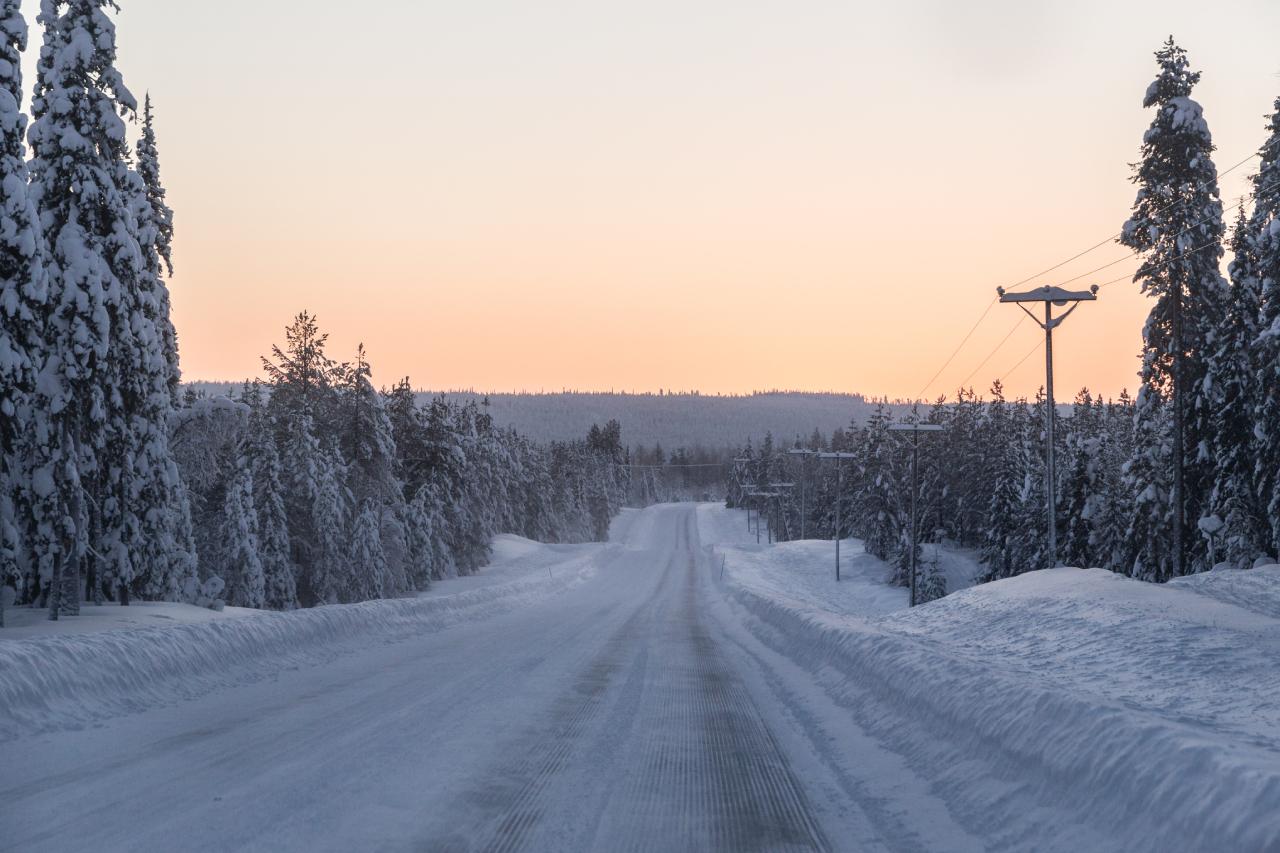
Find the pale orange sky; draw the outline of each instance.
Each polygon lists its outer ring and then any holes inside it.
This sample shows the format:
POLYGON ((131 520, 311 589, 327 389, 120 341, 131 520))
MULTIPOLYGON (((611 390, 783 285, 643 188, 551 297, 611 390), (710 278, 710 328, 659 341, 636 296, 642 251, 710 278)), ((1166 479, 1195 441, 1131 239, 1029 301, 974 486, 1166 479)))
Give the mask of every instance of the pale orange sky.
MULTIPOLYGON (((250 377, 291 316, 303 307, 317 313, 339 359, 364 340, 381 384, 408 373, 418 387, 743 391, 777 387, 915 396, 1002 285, 1011 284, 1118 231, 1133 198, 1128 169, 1151 115, 1140 107, 1160 41, 1172 31, 1205 76, 1198 90, 1225 169, 1257 148, 1280 81, 1280 5, 1273 2, 893 3, 807 2, 384 2, 360 7, 338 2, 120 0, 121 68, 138 96, 149 87, 156 103, 162 169, 177 223, 173 302, 184 373, 190 380, 250 377)), ((1082 383, 1108 394, 1133 386, 1146 301, 1126 281, 1076 313, 1055 338, 1058 397, 1068 399, 1082 383)), ((1012 306, 997 306, 927 395, 953 391, 1022 315, 1012 306)), ((983 389, 1026 353, 1040 333, 1027 321, 972 380, 983 389)), ((1054 283, 1126 254, 1110 245, 1034 283, 1054 283)), ((1036 353, 1005 381, 1014 393, 1031 393, 1042 382, 1043 357, 1036 353)), ((1222 181, 1227 205, 1245 190, 1243 168, 1222 181)), ((1131 261, 1079 282, 1104 281, 1133 268, 1131 261)))

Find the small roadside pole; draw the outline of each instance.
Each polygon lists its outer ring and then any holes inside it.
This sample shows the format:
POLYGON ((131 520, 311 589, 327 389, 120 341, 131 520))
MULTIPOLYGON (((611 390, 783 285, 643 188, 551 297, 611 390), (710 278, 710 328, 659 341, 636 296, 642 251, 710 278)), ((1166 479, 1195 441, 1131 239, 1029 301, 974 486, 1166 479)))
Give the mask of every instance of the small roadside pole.
POLYGON ((837 481, 835 500, 835 527, 834 531, 835 547, 835 581, 840 582, 840 542, 842 529, 841 518, 841 501, 843 460, 856 458, 856 454, 847 452, 820 452, 819 459, 836 459, 837 481))
POLYGON ((803 540, 807 538, 807 511, 806 504, 807 482, 807 462, 810 457, 818 456, 819 451, 799 448, 794 448, 787 451, 789 455, 801 457, 801 533, 800 538, 803 540))
MULTIPOLYGON (((1045 484, 1050 564, 1050 568, 1058 566, 1057 548, 1055 450, 1054 445, 1056 417, 1053 383, 1052 331, 1084 301, 1095 301, 1099 286, 1094 284, 1089 291, 1068 291, 1056 286, 1047 286, 1024 292, 1006 292, 1004 288, 997 288, 1001 303, 1015 303, 1045 331, 1046 383, 1046 463, 1045 484), (1039 302, 1045 305, 1043 322, 1022 303, 1039 302), (1069 302, 1072 306, 1055 318, 1052 314, 1052 306, 1066 306, 1069 302)), ((1180 495, 1175 507, 1175 535, 1178 549, 1182 549, 1181 532, 1181 504, 1180 495)))
POLYGON ((918 523, 917 507, 919 486, 918 481, 918 462, 919 436, 921 432, 932 433, 944 431, 943 425, 913 422, 891 424, 886 428, 892 432, 911 432, 912 461, 911 465, 912 477, 911 506, 911 533, 909 569, 909 606, 914 607, 917 603, 917 569, 918 523))

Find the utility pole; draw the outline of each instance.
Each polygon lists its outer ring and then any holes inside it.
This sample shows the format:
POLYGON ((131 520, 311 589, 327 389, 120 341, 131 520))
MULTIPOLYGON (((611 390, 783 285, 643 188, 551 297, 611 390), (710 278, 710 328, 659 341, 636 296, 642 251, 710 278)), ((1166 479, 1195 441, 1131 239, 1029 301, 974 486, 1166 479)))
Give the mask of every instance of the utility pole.
POLYGON ((807 462, 809 458, 818 455, 818 451, 798 448, 794 448, 787 451, 789 455, 801 456, 801 539, 807 539, 807 509, 806 504, 807 482, 807 462))
MULTIPOLYGON (((1099 286, 1093 284, 1089 291, 1068 291, 1056 286, 1047 286, 1024 292, 1007 292, 1002 288, 997 288, 1001 303, 1015 303, 1045 331, 1046 381, 1046 467, 1045 482, 1050 568, 1058 565, 1057 548, 1055 441, 1056 410, 1053 389, 1052 331, 1084 301, 1095 301, 1099 286), (1044 321, 1039 320, 1023 303, 1042 302, 1044 306, 1044 321), (1052 312, 1053 305, 1061 307, 1069 303, 1071 307, 1055 318, 1052 312)), ((1175 536, 1179 537, 1177 547, 1179 565, 1181 560, 1181 458, 1175 476, 1175 536)), ((1175 441, 1177 452, 1181 452, 1181 428, 1178 404, 1177 367, 1175 362, 1175 441)), ((1180 331, 1180 316, 1175 312, 1175 341, 1180 331)))
POLYGON ((841 518, 841 501, 843 460, 856 458, 856 454, 847 452, 823 452, 818 454, 820 459, 836 459, 837 481, 835 500, 835 528, 834 532, 835 546, 835 581, 840 582, 840 542, 842 529, 841 518))
POLYGON ((944 431, 943 425, 914 422, 890 424, 887 429, 892 432, 909 432, 913 435, 911 444, 912 452, 911 474, 912 478, 909 565, 909 607, 916 606, 918 599, 917 568, 918 532, 918 495, 919 491, 918 466, 919 435, 921 432, 932 433, 944 431))

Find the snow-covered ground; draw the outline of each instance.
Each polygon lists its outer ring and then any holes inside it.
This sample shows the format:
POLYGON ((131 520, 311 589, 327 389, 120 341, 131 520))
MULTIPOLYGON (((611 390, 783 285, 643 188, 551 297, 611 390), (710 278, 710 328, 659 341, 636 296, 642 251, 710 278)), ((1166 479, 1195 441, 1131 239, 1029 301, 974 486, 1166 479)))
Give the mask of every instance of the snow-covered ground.
MULTIPOLYGON (((764 549, 740 544, 715 549, 725 557, 725 588, 749 631, 786 661, 807 671, 862 729, 907 759, 913 771, 931 777, 930 790, 948 803, 948 811, 991 847, 1050 849, 1279 849, 1280 836, 1280 566, 1203 574, 1161 586, 1143 583, 1094 568, 1040 571, 958 592, 914 611, 862 593, 860 587, 884 575, 854 540, 845 544, 855 570, 847 592, 831 580, 831 544, 787 543, 764 549), (801 562, 809 556, 826 556, 821 571, 801 562)), ((725 539, 728 531, 746 527, 742 514, 703 504, 698 513, 703 533, 725 539)))
MULTIPOLYGON (((492 564, 478 574, 439 581, 416 597, 320 607, 286 613, 229 608, 218 611, 177 603, 151 603, 84 605, 80 616, 47 621, 46 611, 15 607, 6 611, 6 626, 0 635, 0 740, 26 733, 80 726, 120 714, 190 699, 219 688, 269 678, 284 670, 325 663, 375 644, 407 639, 528 606, 589 579, 613 546, 596 545, 546 545, 509 535, 495 539, 492 564)), ((631 523, 632 513, 617 520, 620 531, 631 523)))
POLYGON ((913 611, 855 539, 842 543, 842 581, 834 583, 832 542, 756 545, 742 515, 707 503, 624 512, 609 544, 555 547, 499 536, 492 565, 474 576, 442 583, 418 598, 150 627, 119 625, 54 636, 0 635, 0 850, 698 849, 983 850, 1280 850, 1280 567, 1203 575, 1156 587, 1095 570, 1048 570, 961 591, 913 611))
POLYGON ((697 509, 700 537, 703 544, 712 543, 716 569, 719 573, 723 559, 723 573, 731 582, 764 597, 800 606, 852 615, 875 616, 906 607, 908 602, 907 590, 887 585, 889 569, 884 562, 866 553, 859 539, 842 539, 840 551, 841 581, 835 582, 835 542, 827 540, 804 540, 772 544, 756 544, 755 533, 747 530, 745 512, 725 509, 721 504, 700 504, 697 509))

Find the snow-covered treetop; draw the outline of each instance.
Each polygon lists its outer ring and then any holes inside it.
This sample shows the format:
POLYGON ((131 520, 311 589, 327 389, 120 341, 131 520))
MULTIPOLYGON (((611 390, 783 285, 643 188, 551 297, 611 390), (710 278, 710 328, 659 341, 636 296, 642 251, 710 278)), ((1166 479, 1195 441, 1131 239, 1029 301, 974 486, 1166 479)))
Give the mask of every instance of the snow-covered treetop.
POLYGON ((1162 72, 1147 88, 1143 101, 1143 106, 1148 107, 1169 102, 1174 99, 1187 98, 1200 79, 1200 72, 1191 71, 1185 50, 1177 45, 1171 35, 1155 55, 1162 72))
POLYGON ((154 246, 154 250, 163 262, 169 275, 173 274, 171 249, 173 236, 173 212, 166 202, 164 189, 160 180, 158 156, 151 99, 148 92, 144 101, 142 133, 136 148, 137 171, 142 178, 146 188, 146 196, 151 208, 151 221, 145 224, 152 232, 143 238, 154 246))
MULTIPOLYGON (((1124 223, 1120 243, 1138 251, 1150 251, 1163 241, 1167 245, 1170 257, 1180 255, 1191 264, 1216 263, 1218 256, 1206 259, 1186 253, 1222 235, 1223 229, 1216 168, 1211 157, 1214 147, 1202 107, 1188 96, 1201 76, 1189 68, 1185 51, 1169 39, 1156 54, 1159 72, 1144 96, 1144 105, 1158 110, 1142 141, 1142 160, 1132 178, 1139 187, 1131 218, 1124 223)), ((1215 255, 1211 247, 1202 254, 1215 255)))
POLYGON ((115 26, 104 10, 118 8, 113 0, 43 0, 38 18, 46 33, 37 66, 38 77, 33 104, 34 121, 30 130, 32 191, 48 251, 49 278, 58 290, 51 293, 53 352, 40 381, 57 412, 75 396, 74 385, 88 382, 101 368, 111 342, 125 335, 140 335, 144 345, 149 331, 113 322, 127 316, 132 285, 143 268, 136 236, 136 222, 125 194, 129 181, 125 125, 120 115, 136 111, 136 102, 116 68, 115 26))

